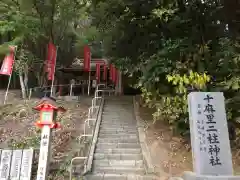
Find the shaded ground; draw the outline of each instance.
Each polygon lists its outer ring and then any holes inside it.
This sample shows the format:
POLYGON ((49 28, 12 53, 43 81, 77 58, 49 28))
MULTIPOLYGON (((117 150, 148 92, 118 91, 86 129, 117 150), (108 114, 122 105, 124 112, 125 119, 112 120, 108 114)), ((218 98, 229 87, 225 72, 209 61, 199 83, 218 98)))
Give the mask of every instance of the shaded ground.
MULTIPOLYGON (((62 105, 67 109, 66 113, 59 116, 58 121, 60 121, 63 129, 59 129, 53 132, 52 149, 52 163, 50 171, 55 176, 57 173, 58 177, 52 179, 64 179, 63 175, 66 173, 70 161, 72 157, 77 155, 82 145, 78 143, 77 139, 83 132, 83 124, 85 119, 87 118, 88 108, 90 104, 90 99, 82 99, 81 103, 77 102, 72 102, 58 101, 58 103, 62 105)), ((32 108, 40 99, 35 99, 26 101, 20 100, 15 98, 10 101, 8 105, 0 106, 0 148, 23 148, 34 147, 35 149, 39 149, 40 140, 40 136, 41 130, 35 127, 34 123, 38 120, 38 113, 33 111, 32 108)))
MULTIPOLYGON (((158 175, 161 176, 161 180, 167 179, 172 176, 181 176, 184 171, 192 171, 192 155, 189 143, 183 139, 179 137, 173 137, 171 132, 167 125, 160 121, 156 122, 156 124, 152 124, 153 120, 152 119, 152 110, 144 107, 139 108, 141 118, 147 122, 148 126, 146 129, 146 135, 153 162, 158 175)), ((236 175, 240 173, 240 155, 239 157, 240 151, 235 147, 233 147, 232 151, 234 170, 236 175)))

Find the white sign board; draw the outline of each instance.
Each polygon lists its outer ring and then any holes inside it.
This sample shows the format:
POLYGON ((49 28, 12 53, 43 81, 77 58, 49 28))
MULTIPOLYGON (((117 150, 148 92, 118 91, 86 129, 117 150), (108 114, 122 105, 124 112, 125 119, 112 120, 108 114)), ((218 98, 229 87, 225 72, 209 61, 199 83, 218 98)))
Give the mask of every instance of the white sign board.
POLYGON ((30 180, 31 178, 32 167, 33 155, 34 150, 32 149, 24 149, 22 154, 21 167, 20 180, 30 180))
POLYGON ((11 180, 19 180, 20 176, 21 163, 22 157, 22 150, 14 150, 12 156, 11 171, 10 171, 11 173, 10 174, 11 180))
POLYGON ((1 156, 0 173, 0 180, 8 180, 10 175, 11 162, 12 154, 12 150, 2 150, 1 156))
POLYGON ((51 134, 51 130, 49 126, 44 126, 42 129, 41 139, 40 152, 39 157, 39 161, 37 175, 37 180, 43 180, 47 179, 48 171, 48 165, 50 156, 51 134))
POLYGON ((228 131, 226 116, 225 106, 223 93, 219 92, 193 92, 188 95, 189 120, 190 124, 191 138, 192 153, 193 157, 193 162, 194 170, 197 175, 233 175, 232 159, 228 131))

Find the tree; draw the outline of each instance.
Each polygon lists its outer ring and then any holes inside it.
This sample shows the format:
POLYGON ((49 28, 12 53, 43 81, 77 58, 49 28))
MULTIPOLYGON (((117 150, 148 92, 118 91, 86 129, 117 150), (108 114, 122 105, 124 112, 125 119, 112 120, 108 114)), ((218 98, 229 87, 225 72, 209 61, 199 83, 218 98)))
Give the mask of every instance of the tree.
POLYGON ((58 52, 57 65, 62 65, 70 64, 75 57, 74 46, 76 40, 76 36, 73 31, 76 27, 81 16, 82 11, 86 8, 87 2, 79 0, 62 0, 58 1, 54 0, 45 1, 29 0, 18 0, 14 1, 8 0, 2 0, 0 11, 2 17, 0 23, 0 33, 2 37, 10 37, 4 41, 0 47, 0 52, 6 53, 9 45, 18 45, 18 51, 16 59, 16 66, 15 68, 19 75, 23 96, 26 97, 26 92, 28 88, 27 81, 29 74, 29 69, 37 77, 39 86, 47 83, 44 68, 44 62, 46 57, 47 43, 51 41, 58 46, 58 52))
POLYGON ((188 128, 188 121, 186 96, 189 91, 196 90, 224 91, 226 97, 229 101, 228 106, 229 117, 232 121, 237 115, 236 104, 236 91, 239 90, 239 44, 237 40, 239 27, 236 22, 230 19, 237 20, 237 9, 232 7, 231 2, 223 1, 198 0, 190 1, 180 0, 168 1, 160 1, 156 0, 150 1, 139 1, 121 0, 101 1, 102 0, 93 2, 93 23, 99 30, 104 40, 104 48, 105 52, 113 61, 117 66, 135 76, 137 87, 141 88, 147 105, 156 108, 155 119, 165 119, 168 123, 172 125, 173 129, 180 130, 180 133, 186 133, 188 128))

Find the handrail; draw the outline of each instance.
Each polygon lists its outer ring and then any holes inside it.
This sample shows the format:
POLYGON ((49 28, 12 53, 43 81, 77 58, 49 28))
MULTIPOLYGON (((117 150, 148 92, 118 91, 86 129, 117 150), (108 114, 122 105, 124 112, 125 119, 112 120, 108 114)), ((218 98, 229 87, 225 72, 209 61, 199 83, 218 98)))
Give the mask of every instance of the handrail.
MULTIPOLYGON (((77 156, 79 157, 75 157, 71 159, 70 166, 70 180, 72 180, 72 172, 73 162, 76 160, 87 159, 87 157, 81 156, 77 156)), ((92 137, 92 134, 84 134, 86 135, 81 135, 81 136, 77 138, 80 144, 81 139, 84 137, 92 137)), ((84 169, 86 169, 86 165, 84 165, 84 169)))
POLYGON ((95 97, 99 97, 98 94, 100 92, 104 92, 104 90, 96 90, 95 93, 95 97))
POLYGON ((100 85, 101 86, 106 87, 106 85, 104 84, 98 84, 96 88, 96 90, 99 90, 100 85))
POLYGON ((92 105, 88 110, 88 118, 92 117, 91 116, 91 112, 92 114, 94 109, 92 105))
MULTIPOLYGON (((97 112, 100 113, 100 105, 97 105, 97 99, 101 99, 103 98, 102 96, 98 96, 98 92, 104 92, 104 90, 99 90, 97 86, 97 88, 94 94, 95 94, 94 98, 92 99, 92 103, 88 110, 88 116, 86 120, 84 122, 84 129, 83 136, 82 134, 79 138, 79 144, 81 140, 83 137, 85 142, 87 136, 88 137, 92 137, 93 139, 94 130, 96 127, 96 123, 98 116, 93 118, 93 116, 92 118, 95 109, 99 109, 95 111, 97 112), (89 128, 91 127, 89 122, 92 121, 94 121, 94 125, 92 126, 93 128, 91 134, 86 134, 86 125, 87 123, 89 128)), ((85 156, 74 157, 71 161, 70 170, 70 180, 72 180, 72 169, 73 163, 75 160, 84 159, 84 160, 89 158, 89 153, 85 156)), ((86 166, 85 162, 84 161, 84 172, 83 174, 87 173, 86 166)), ((94 139, 90 140, 93 141, 93 140, 94 139)), ((102 104, 102 101, 101 102, 102 104)))
POLYGON ((94 97, 92 100, 92 106, 93 108, 97 108, 99 106, 96 105, 97 99, 101 99, 103 97, 94 97))
MULTIPOLYGON (((53 85, 53 87, 66 87, 70 86, 70 90, 69 95, 72 96, 72 91, 74 86, 83 86, 86 84, 63 84, 59 85, 53 85)), ((28 89, 29 91, 28 99, 31 99, 32 94, 33 90, 36 91, 34 90, 48 88, 52 87, 50 86, 43 86, 41 87, 40 86, 31 88, 28 89)))
MULTIPOLYGON (((92 118, 92 116, 94 112, 94 110, 96 106, 96 98, 94 97, 92 101, 92 105, 93 106, 89 107, 88 112, 88 117, 84 122, 84 132, 83 132, 84 134, 79 137, 79 143, 80 143, 82 138, 84 138, 84 141, 86 141, 86 137, 91 137, 93 136, 94 128, 91 133, 92 134, 86 134, 86 125, 87 123, 89 128, 90 126, 89 122, 91 121, 95 121, 96 123, 97 117, 96 118, 92 118), (95 103, 94 101, 95 98, 95 103)), ((87 156, 81 156, 75 157, 71 160, 70 171, 70 180, 72 180, 72 174, 73 162, 76 160, 82 159, 86 159, 88 158, 88 154, 87 156)), ((86 164, 84 164, 84 173, 86 170, 86 164)), ((100 107, 99 105, 98 107, 100 107)))
POLYGON ((89 121, 96 121, 96 119, 95 118, 91 118, 89 119, 89 118, 85 120, 84 125, 84 135, 86 135, 86 122, 88 122, 88 126, 90 129, 90 126, 89 121))
MULTIPOLYGON (((70 86, 70 90, 69 95, 72 96, 72 91, 74 86, 83 86, 86 84, 62 84, 58 85, 53 85, 53 87, 65 87, 70 86)), ((49 86, 39 86, 31 88, 28 89, 29 92, 28 99, 31 99, 32 94, 33 90, 48 88, 51 88, 50 84, 49 86)), ((99 89, 101 86, 106 87, 106 85, 104 84, 98 84, 96 87, 96 89, 95 94, 97 90, 98 92, 103 91, 105 90, 99 90, 99 89)))
MULTIPOLYGON (((31 88, 28 89, 36 89, 47 88, 51 88, 50 84, 49 86, 39 86, 31 88)), ((71 84, 61 84, 59 85, 53 85, 53 87, 57 87, 66 86, 71 86, 71 84)), ((86 85, 84 84, 72 84, 75 85, 86 85)))

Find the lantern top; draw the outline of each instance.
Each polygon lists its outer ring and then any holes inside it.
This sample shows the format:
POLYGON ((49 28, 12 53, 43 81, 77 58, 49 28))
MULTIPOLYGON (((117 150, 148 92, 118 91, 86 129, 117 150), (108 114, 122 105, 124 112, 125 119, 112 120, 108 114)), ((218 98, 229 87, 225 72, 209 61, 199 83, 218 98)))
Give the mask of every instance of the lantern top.
POLYGON ((60 106, 59 108, 58 106, 55 99, 46 97, 45 97, 43 98, 42 98, 38 104, 34 107, 33 108, 34 110, 41 111, 43 109, 52 109, 56 111, 63 112, 67 111, 66 110, 66 109, 60 106))

